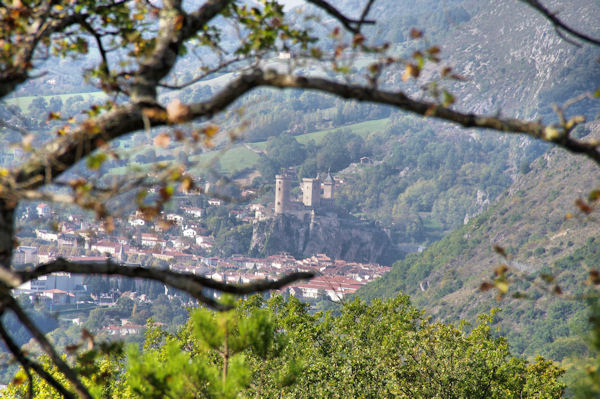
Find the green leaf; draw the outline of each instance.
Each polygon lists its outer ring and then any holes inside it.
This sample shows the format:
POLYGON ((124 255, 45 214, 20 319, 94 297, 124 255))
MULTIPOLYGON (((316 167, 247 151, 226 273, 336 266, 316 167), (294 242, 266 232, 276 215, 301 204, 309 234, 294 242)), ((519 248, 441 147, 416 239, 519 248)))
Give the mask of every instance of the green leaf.
POLYGON ((505 294, 508 292, 509 286, 507 282, 505 281, 497 281, 496 280, 495 285, 500 294, 504 295, 505 294))
POLYGON ((107 157, 106 153, 101 152, 94 155, 90 155, 87 159, 86 163, 88 168, 94 170, 96 170, 100 168, 102 164, 106 161, 107 157))
POLYGON ((455 102, 455 98, 452 94, 445 90, 443 90, 443 106, 446 107, 450 106, 451 105, 455 102))

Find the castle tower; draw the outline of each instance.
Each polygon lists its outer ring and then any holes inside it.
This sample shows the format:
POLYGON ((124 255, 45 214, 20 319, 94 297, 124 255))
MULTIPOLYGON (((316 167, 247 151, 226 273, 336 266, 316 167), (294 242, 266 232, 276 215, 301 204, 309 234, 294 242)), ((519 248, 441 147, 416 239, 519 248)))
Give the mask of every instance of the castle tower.
POLYGON ((327 200, 333 200, 334 196, 335 181, 332 177, 329 172, 328 172, 327 176, 322 184, 323 190, 323 194, 322 199, 327 200))
POLYGON ((318 178, 303 178, 302 186, 303 196, 303 204, 306 206, 315 208, 320 205, 320 182, 318 178))
POLYGON ((275 200, 275 214, 282 214, 286 212, 289 208, 290 198, 290 177, 284 174, 282 175, 276 175, 275 200))

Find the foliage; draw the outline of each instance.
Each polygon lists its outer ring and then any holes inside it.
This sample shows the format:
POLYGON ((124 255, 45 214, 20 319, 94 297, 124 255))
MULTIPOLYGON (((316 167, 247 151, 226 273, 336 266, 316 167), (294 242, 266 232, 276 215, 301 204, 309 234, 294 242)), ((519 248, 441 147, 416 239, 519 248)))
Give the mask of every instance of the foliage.
MULTIPOLYGON (((244 396, 269 398, 282 397, 344 398, 355 397, 378 398, 396 397, 404 398, 458 397, 481 398, 560 398, 564 385, 558 380, 564 372, 551 362, 540 358, 532 362, 511 355, 506 340, 494 337, 491 326, 492 316, 483 316, 473 328, 464 323, 454 326, 441 323, 433 323, 411 304, 406 296, 401 295, 386 301, 375 301, 370 305, 358 300, 345 304, 337 317, 331 314, 309 314, 307 305, 292 297, 287 300, 277 296, 265 302, 258 296, 238 304, 235 310, 219 314, 201 308, 194 311, 190 320, 177 334, 170 334, 152 325, 147 332, 143 352, 133 346, 127 349, 126 372, 121 361, 114 361, 106 370, 115 378, 110 381, 87 381, 92 388, 98 382, 97 390, 126 398, 199 397, 223 398, 244 396)), ((25 395, 25 384, 8 388, 13 395, 25 395)), ((94 357, 87 352, 78 359, 94 357)), ((97 357, 93 367, 101 367, 97 357)))
POLYGON ((430 242, 438 239, 445 233, 461 226, 465 221, 479 213, 512 183, 510 175, 512 157, 528 162, 543 152, 545 147, 536 143, 526 142, 518 145, 514 142, 507 146, 499 146, 494 140, 481 136, 475 137, 460 137, 445 141, 442 133, 435 132, 424 123, 406 118, 391 118, 384 131, 370 137, 367 141, 371 153, 376 161, 374 165, 363 165, 357 170, 343 174, 347 183, 337 191, 338 201, 352 211, 379 220, 391 230, 393 239, 397 242, 430 242))
MULTIPOLYGON (((94 398, 104 398, 127 397, 122 395, 122 369, 123 349, 121 343, 107 343, 93 344, 93 337, 89 336, 86 340, 92 348, 73 355, 76 370, 94 398)), ((16 374, 11 385, 1 392, 7 397, 14 398, 27 398, 29 390, 26 373, 21 369, 16 374)), ((36 399, 52 399, 57 397, 58 392, 37 374, 32 374, 33 382, 32 388, 36 399)), ((41 359, 41 366, 49 372, 57 381, 65 386, 70 386, 69 381, 58 370, 54 363, 44 355, 41 359)), ((76 351, 81 344, 71 348, 71 352, 76 351)))
POLYGON ((284 134, 276 138, 272 137, 267 140, 265 147, 265 154, 257 166, 265 183, 269 184, 274 180, 275 174, 279 173, 281 169, 294 166, 298 168, 300 177, 313 177, 320 172, 337 172, 347 167, 350 163, 359 161, 360 157, 371 155, 370 151, 362 137, 348 130, 342 129, 331 132, 322 138, 318 144, 311 140, 304 144, 299 143, 295 138, 284 134))
POLYGON ((365 287, 358 293, 364 298, 391 297, 400 292, 409 293, 415 304, 428 310, 434 317, 449 321, 463 319, 473 321, 480 314, 500 305, 504 309, 495 316, 494 323, 509 342, 514 353, 529 357, 539 354, 557 361, 569 363, 595 356, 595 349, 587 346, 590 330, 588 305, 582 298, 596 294, 596 290, 589 290, 590 269, 598 265, 597 224, 576 211, 575 201, 580 193, 596 183, 594 166, 552 151, 540 159, 545 162, 533 162, 529 173, 519 176, 510 190, 501 195, 495 204, 460 228, 430 246, 422 254, 413 254, 394 264, 392 271, 387 275, 365 287), (511 266, 510 283, 500 287, 508 290, 500 303, 496 298, 497 289, 483 294, 479 289, 483 281, 497 277, 503 266, 511 266), (493 245, 501 246, 507 257, 494 252, 493 245), (559 172, 549 173, 547 164, 553 165, 559 172), (556 286, 560 287, 562 294, 552 293, 556 286), (568 179, 574 175, 581 176, 577 179, 568 179))

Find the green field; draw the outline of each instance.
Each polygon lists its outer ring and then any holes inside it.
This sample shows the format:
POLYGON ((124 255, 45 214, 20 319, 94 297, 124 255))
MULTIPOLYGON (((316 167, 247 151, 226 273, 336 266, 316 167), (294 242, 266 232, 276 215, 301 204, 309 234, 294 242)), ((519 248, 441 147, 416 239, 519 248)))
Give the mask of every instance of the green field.
POLYGON ((212 162, 218 161, 222 171, 228 173, 233 173, 237 171, 255 166, 259 159, 259 155, 256 153, 240 145, 226 150, 215 151, 203 154, 195 158, 196 161, 200 162, 199 168, 203 168, 211 165, 212 162))
MULTIPOLYGON (((194 159, 199 161, 204 165, 208 165, 214 158, 218 159, 222 172, 231 173, 256 166, 260 156, 256 153, 241 145, 237 145, 229 149, 207 153, 201 155, 194 159)), ((311 140, 318 144, 322 141, 325 136, 330 133, 341 130, 348 130, 366 139, 369 134, 383 130, 388 121, 388 118, 368 121, 331 129, 322 130, 301 135, 295 136, 295 139, 300 143, 305 144, 311 140)), ((266 147, 266 142, 257 142, 248 144, 252 148, 258 150, 262 150, 266 147)))
POLYGON ((371 120, 341 127, 314 132, 301 135, 295 137, 298 142, 304 144, 313 139, 317 144, 328 134, 337 131, 344 130, 348 130, 364 138, 366 138, 369 134, 383 130, 388 122, 389 118, 385 118, 383 119, 371 120))
MULTIPOLYGON (((260 155, 241 145, 233 145, 230 149, 214 151, 197 156, 192 156, 191 159, 201 164, 197 168, 206 168, 212 163, 218 160, 222 171, 226 173, 231 173, 256 166, 260 155)), ((295 136, 296 140, 300 143, 305 144, 312 140, 316 143, 320 143, 325 136, 330 133, 341 130, 347 130, 366 138, 369 134, 380 131, 384 128, 388 121, 388 117, 383 119, 372 120, 336 128, 322 130, 301 135, 295 136)), ((104 92, 88 92, 86 93, 76 93, 41 96, 48 100, 53 97, 60 97, 63 102, 69 98, 80 95, 86 99, 92 98, 97 101, 105 100, 107 97, 104 92)), ((25 96, 21 97, 4 99, 5 103, 12 105, 16 105, 23 111, 27 111, 30 103, 39 96, 25 96)), ((131 172, 131 166, 127 167, 114 168, 111 173, 119 175, 131 172)), ((265 149, 266 141, 247 144, 250 147, 259 151, 265 149)), ((138 171, 145 170, 149 170, 150 165, 136 164, 134 168, 138 171)))
MULTIPOLYGON (((245 145, 239 144, 235 145, 228 149, 218 150, 209 152, 196 156, 191 156, 190 160, 198 163, 198 166, 194 169, 205 170, 217 161, 220 166, 220 170, 225 173, 231 174, 244 169, 255 167, 260 159, 260 155, 245 146, 247 146, 258 151, 262 150, 266 147, 266 142, 256 142, 245 145)), ((383 130, 388 122, 388 118, 367 121, 341 127, 313 132, 302 135, 295 136, 296 140, 303 144, 313 140, 317 143, 321 142, 326 135, 335 131, 344 130, 350 131, 365 138, 370 134, 379 132, 383 130)), ((110 173, 121 175, 132 171, 131 166, 112 169, 110 173)), ((151 166, 147 164, 135 164, 135 171, 151 170, 151 166)))
MULTIPOLYGON (((99 91, 97 92, 75 93, 65 94, 61 94, 41 96, 41 97, 45 98, 48 102, 52 97, 58 97, 64 102, 71 97, 77 96, 81 96, 85 99, 91 98, 96 101, 102 101, 108 98, 104 92, 99 91)), ((24 97, 9 98, 5 98, 4 102, 10 105, 15 105, 19 107, 23 111, 27 111, 29 106, 34 99, 40 96, 23 96, 24 97)))

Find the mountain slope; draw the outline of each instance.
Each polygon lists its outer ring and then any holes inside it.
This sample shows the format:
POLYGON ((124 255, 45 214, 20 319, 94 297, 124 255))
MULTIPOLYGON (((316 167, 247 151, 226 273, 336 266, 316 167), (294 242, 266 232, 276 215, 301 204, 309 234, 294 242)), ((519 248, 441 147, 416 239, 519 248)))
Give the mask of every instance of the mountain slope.
MULTIPOLYGON (((599 168, 588 160, 554 149, 532 163, 530 171, 517 179, 514 183, 489 209, 420 254, 414 254, 396 263, 390 273, 362 290, 361 295, 368 298, 392 296, 399 292, 410 294, 417 305, 426 307, 431 314, 442 320, 472 319, 479 313, 498 307, 506 309, 498 318, 500 325, 519 350, 532 353, 543 348, 547 351, 559 349, 547 345, 573 335, 585 326, 584 305, 576 302, 567 302, 544 293, 534 286, 542 280, 526 281, 512 285, 510 293, 522 290, 531 296, 531 300, 504 300, 498 303, 491 293, 482 293, 478 289, 481 283, 491 277, 495 267, 506 260, 494 252, 493 245, 503 246, 509 255, 513 269, 530 277, 543 273, 555 275, 557 284, 567 293, 581 293, 585 288, 584 281, 587 277, 587 268, 596 268, 595 260, 600 256, 597 252, 600 222, 593 217, 584 217, 573 203, 579 198, 586 198, 589 192, 600 185, 599 168), (566 218, 572 212, 576 217, 566 218)), ((600 135, 600 122, 587 124, 595 135, 600 135)))

